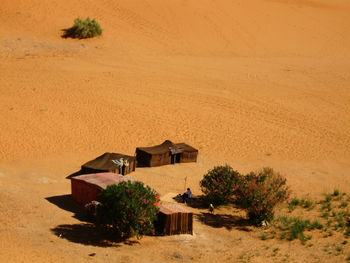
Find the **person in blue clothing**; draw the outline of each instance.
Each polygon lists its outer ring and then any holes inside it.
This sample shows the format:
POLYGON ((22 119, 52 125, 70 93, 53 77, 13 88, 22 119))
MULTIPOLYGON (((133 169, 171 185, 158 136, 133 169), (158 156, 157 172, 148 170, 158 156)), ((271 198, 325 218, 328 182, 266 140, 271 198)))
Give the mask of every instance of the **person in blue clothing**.
POLYGON ((192 192, 190 188, 187 188, 187 190, 181 197, 184 203, 185 201, 185 203, 192 199, 192 192))

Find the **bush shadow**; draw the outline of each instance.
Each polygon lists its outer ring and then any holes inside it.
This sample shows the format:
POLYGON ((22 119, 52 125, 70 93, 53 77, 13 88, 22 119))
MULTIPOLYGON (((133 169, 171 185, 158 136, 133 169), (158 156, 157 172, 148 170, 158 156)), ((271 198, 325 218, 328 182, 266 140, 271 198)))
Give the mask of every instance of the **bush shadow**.
POLYGON ((236 228, 240 230, 250 232, 251 230, 247 227, 252 225, 249 220, 241 217, 239 216, 227 214, 214 214, 201 212, 201 213, 195 215, 198 220, 203 223, 209 226, 216 228, 220 228, 224 227, 229 230, 233 229, 231 228, 236 228))
POLYGON ((87 245, 102 247, 120 247, 122 244, 131 246, 139 243, 138 241, 121 239, 119 238, 112 232, 102 228, 97 228, 94 224, 86 223, 82 223, 80 224, 71 224, 73 225, 66 224, 60 225, 56 227, 51 229, 51 232, 57 236, 68 240, 72 242, 87 245))

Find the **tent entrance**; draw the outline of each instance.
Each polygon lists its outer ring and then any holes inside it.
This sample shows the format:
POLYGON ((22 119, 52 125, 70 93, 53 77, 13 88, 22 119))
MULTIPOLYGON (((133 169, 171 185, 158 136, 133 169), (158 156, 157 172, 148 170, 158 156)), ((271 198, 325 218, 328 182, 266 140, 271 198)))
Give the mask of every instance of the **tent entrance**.
POLYGON ((122 175, 125 175, 126 170, 126 166, 124 165, 122 165, 122 166, 118 168, 118 173, 122 175))
POLYGON ((181 155, 180 153, 176 154, 171 154, 171 164, 180 163, 181 155))
POLYGON ((177 147, 169 147, 171 158, 171 164, 180 163, 181 155, 181 154, 184 150, 183 148, 177 147))

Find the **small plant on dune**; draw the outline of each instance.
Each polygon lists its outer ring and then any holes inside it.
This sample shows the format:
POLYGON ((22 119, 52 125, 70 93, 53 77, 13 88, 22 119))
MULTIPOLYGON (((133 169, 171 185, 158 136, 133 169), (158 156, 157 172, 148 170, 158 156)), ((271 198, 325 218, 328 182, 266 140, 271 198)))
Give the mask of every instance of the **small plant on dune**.
POLYGON ((339 196, 340 193, 338 189, 334 189, 333 194, 333 196, 339 196))
POLYGON ((342 208, 344 208, 348 206, 348 203, 343 201, 340 205, 339 207, 342 208))
POLYGON ((316 219, 316 220, 312 222, 309 228, 311 230, 315 229, 319 229, 319 230, 323 229, 323 226, 321 222, 320 224, 320 221, 316 219))
POLYGON ((209 170, 207 174, 205 174, 200 182, 201 190, 205 195, 205 199, 208 203, 212 203, 217 205, 226 204, 230 201, 232 196, 234 193, 234 186, 239 176, 238 172, 233 170, 228 164, 224 166, 216 166, 211 170, 209 170))
POLYGON ((296 198, 292 198, 289 204, 289 209, 291 212, 300 204, 300 200, 296 198))
POLYGON ((64 32, 63 37, 66 38, 70 37, 73 38, 80 38, 78 39, 90 38, 101 35, 103 30, 102 29, 99 23, 94 19, 91 20, 89 17, 85 20, 84 20, 80 18, 75 19, 74 24, 71 28, 65 29, 64 32))
POLYGON ((303 206, 305 208, 309 211, 313 209, 315 206, 316 205, 314 201, 307 199, 309 200, 306 200, 303 206))
POLYGON ((244 208, 247 212, 249 218, 253 224, 258 225, 265 221, 270 222, 274 216, 274 209, 276 205, 285 201, 288 199, 290 194, 289 189, 286 185, 286 180, 283 176, 276 172, 271 168, 264 168, 260 171, 255 173, 253 172, 247 175, 239 175, 238 179, 234 187, 235 189, 235 195, 237 204, 244 208))
POLYGON ((345 219, 342 214, 340 214, 340 213, 336 215, 336 220, 338 224, 336 225, 335 226, 336 230, 339 229, 343 230, 344 228, 345 230, 346 224, 345 219))
POLYGON ((313 236, 310 235, 305 235, 304 231, 309 231, 317 229, 322 229, 323 225, 317 220, 316 220, 312 222, 309 220, 304 220, 300 218, 292 217, 289 218, 284 216, 279 218, 280 225, 278 226, 281 231, 282 231, 281 238, 281 239, 286 238, 290 241, 291 241, 295 239, 299 239, 303 244, 313 236))
POLYGON ((306 231, 308 226, 309 226, 310 222, 309 220, 304 220, 296 218, 292 218, 288 221, 287 219, 288 225, 287 224, 289 232, 288 239, 289 241, 299 238, 302 242, 302 243, 306 242, 306 237, 304 233, 305 229, 306 231))
POLYGON ((332 200, 332 196, 329 194, 327 194, 325 199, 326 203, 330 203, 332 200))
POLYGON ((321 216, 327 219, 328 219, 329 215, 329 213, 328 212, 324 212, 324 214, 323 212, 321 216))
POLYGON ((154 233, 154 221, 156 218, 158 209, 157 204, 159 200, 159 195, 154 190, 140 182, 121 182, 117 185, 113 185, 107 186, 106 190, 103 190, 99 196, 99 202, 102 204, 98 207, 97 220, 97 224, 105 227, 115 233, 118 238, 124 239, 135 236, 140 237, 144 235, 154 233))
POLYGON ((328 212, 332 211, 332 209, 331 202, 326 202, 324 203, 323 203, 321 207, 321 211, 328 211, 328 212))

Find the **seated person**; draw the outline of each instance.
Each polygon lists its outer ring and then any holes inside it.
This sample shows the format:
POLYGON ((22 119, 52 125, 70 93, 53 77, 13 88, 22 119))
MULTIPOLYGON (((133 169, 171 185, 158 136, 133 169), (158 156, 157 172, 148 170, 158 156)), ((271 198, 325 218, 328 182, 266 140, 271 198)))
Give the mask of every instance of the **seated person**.
POLYGON ((187 190, 181 197, 183 201, 183 202, 187 202, 187 201, 192 199, 192 193, 190 189, 191 188, 187 188, 187 190))

